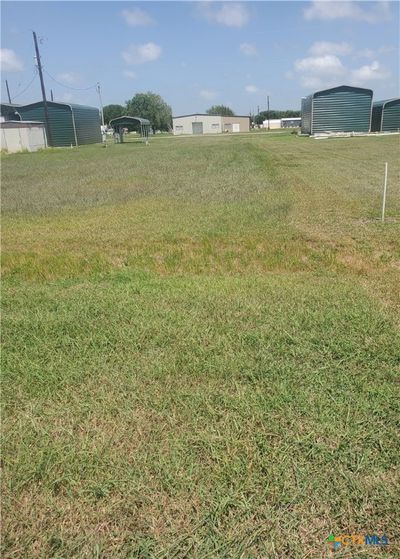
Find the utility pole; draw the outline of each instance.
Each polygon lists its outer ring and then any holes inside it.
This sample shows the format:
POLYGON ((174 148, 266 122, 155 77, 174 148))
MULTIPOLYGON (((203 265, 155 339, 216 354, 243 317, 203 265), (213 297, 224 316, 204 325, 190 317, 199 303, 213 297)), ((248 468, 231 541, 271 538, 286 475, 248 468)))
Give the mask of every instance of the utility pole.
POLYGON ((50 90, 51 96, 51 101, 53 102, 54 101, 53 94, 53 90, 52 89, 50 90))
POLYGON ((40 56, 36 34, 33 30, 33 36, 35 48, 37 62, 39 75, 41 86, 42 95, 44 106, 45 122, 47 137, 47 142, 49 146, 53 145, 50 126, 50 122, 47 103, 45 89, 40 56))
POLYGON ((268 127, 268 132, 270 129, 270 113, 269 98, 269 94, 267 97, 267 111, 268 127))
POLYGON ((102 126, 104 126, 104 118, 103 107, 101 93, 100 87, 100 83, 98 81, 97 83, 97 87, 96 87, 99 97, 101 112, 101 116, 102 126))
POLYGON ((9 103, 10 104, 12 103, 9 89, 8 82, 9 81, 5 80, 8 97, 9 103))

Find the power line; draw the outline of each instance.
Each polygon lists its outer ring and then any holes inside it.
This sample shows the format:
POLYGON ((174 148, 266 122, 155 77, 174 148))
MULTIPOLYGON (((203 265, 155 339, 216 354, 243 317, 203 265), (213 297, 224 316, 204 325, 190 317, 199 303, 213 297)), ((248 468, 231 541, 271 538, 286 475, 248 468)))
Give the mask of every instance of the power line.
POLYGON ((13 96, 13 100, 14 100, 19 97, 29 89, 36 77, 37 77, 38 73, 37 69, 35 69, 34 72, 34 74, 31 80, 28 84, 23 91, 19 92, 18 94, 13 96))
POLYGON ((97 83, 91 86, 84 88, 78 88, 67 85, 60 82, 51 75, 47 70, 43 69, 44 72, 56 83, 62 87, 66 87, 65 88, 77 91, 84 91, 92 89, 97 88, 97 83))

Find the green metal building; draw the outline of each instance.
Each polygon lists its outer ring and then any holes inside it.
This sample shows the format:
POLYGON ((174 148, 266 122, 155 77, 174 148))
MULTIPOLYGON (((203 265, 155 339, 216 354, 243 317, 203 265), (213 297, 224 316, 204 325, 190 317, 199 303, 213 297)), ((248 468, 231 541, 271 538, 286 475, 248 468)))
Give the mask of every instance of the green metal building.
POLYGON ((338 132, 369 132, 371 127, 372 96, 373 92, 369 89, 347 86, 344 85, 316 92, 302 99, 301 133, 313 135, 317 133, 338 132))
MULTIPOLYGON (((47 101, 49 117, 49 122, 51 137, 51 145, 54 147, 68 147, 101 142, 100 114, 97 108, 87 106, 47 101)), ((45 114, 43 101, 18 107, 18 112, 22 121, 36 121, 45 122, 45 114)), ((48 140, 50 146, 50 137, 48 140)))
POLYGON ((1 116, 5 121, 14 120, 20 120, 19 113, 18 115, 17 111, 20 106, 21 105, 6 103, 0 103, 0 110, 1 116))
POLYGON ((393 98, 393 99, 377 101, 373 104, 371 130, 374 132, 391 132, 400 131, 400 98, 393 98))

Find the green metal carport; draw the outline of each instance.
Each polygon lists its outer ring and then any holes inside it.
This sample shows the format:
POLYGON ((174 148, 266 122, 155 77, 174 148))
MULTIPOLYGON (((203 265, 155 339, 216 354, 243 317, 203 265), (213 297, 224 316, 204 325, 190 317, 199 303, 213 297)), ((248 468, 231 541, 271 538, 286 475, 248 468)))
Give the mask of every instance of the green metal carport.
POLYGON ((336 132, 369 132, 371 125, 372 97, 373 93, 372 90, 344 85, 316 92, 302 99, 302 111, 301 132, 305 134, 310 134, 336 132))
POLYGON ((1 115, 4 119, 5 121, 10 120, 16 121, 20 120, 20 117, 18 113, 19 105, 7 103, 0 103, 0 109, 1 115))
POLYGON ((400 98, 395 98, 391 99, 378 101, 373 104, 371 130, 374 132, 393 132, 400 131, 400 98))
POLYGON ((130 131, 140 131, 142 137, 147 144, 151 124, 149 120, 144 118, 138 117, 126 116, 122 116, 114 119, 110 120, 109 124, 113 129, 115 133, 119 134, 120 138, 120 142, 123 142, 123 134, 122 132, 124 128, 128 129, 130 131))
MULTIPOLYGON (((48 101, 47 103, 52 144, 53 147, 65 147, 76 146, 101 142, 101 129, 100 114, 98 109, 94 107, 72 104, 54 102, 48 101)), ((43 101, 18 107, 18 112, 22 121, 36 121, 45 122, 45 113, 43 101)))

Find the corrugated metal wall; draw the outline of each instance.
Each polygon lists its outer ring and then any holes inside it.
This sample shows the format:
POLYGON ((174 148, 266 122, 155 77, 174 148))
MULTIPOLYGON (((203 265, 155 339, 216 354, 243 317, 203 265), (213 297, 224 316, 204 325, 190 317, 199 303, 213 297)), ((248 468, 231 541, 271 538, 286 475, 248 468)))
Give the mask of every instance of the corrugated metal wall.
MULTIPOLYGON (((52 145, 54 147, 67 147, 76 145, 71 109, 68 105, 48 102, 48 108, 52 145)), ((39 102, 33 104, 24 106, 19 108, 18 111, 23 121, 27 120, 45 122, 45 115, 43 102, 39 102)))
POLYGON ((71 105, 75 121, 78 145, 97 143, 102 142, 101 133, 101 127, 100 114, 97 108, 73 104, 71 105))
POLYGON ((339 87, 314 93, 312 105, 312 121, 311 134, 326 132, 369 132, 371 124, 372 92, 371 90, 346 86, 339 87))
MULTIPOLYGON (((71 105, 60 103, 48 102, 48 107, 52 144, 55 147, 65 147, 101 142, 100 116, 97 108, 78 105, 71 105)), ((20 113, 22 120, 31 120, 45 122, 45 115, 43 101, 29 105, 19 107, 18 112, 20 113)))
POLYGON ((395 132, 400 130, 400 98, 394 98, 396 99, 383 100, 375 102, 373 105, 371 130, 375 132, 395 132))
POLYGON ((19 105, 5 103, 1 103, 0 105, 1 111, 1 115, 4 119, 5 120, 20 120, 20 118, 17 112, 19 105))
POLYGON ((382 131, 396 131, 400 130, 400 98, 391 100, 385 103, 383 110, 382 131))
POLYGON ((371 131, 376 132, 380 132, 381 130, 382 114, 383 106, 383 102, 377 102, 373 104, 372 113, 371 127, 371 131))
POLYGON ((301 107, 301 133, 306 134, 311 134, 311 122, 312 100, 312 95, 302 98, 301 107))

